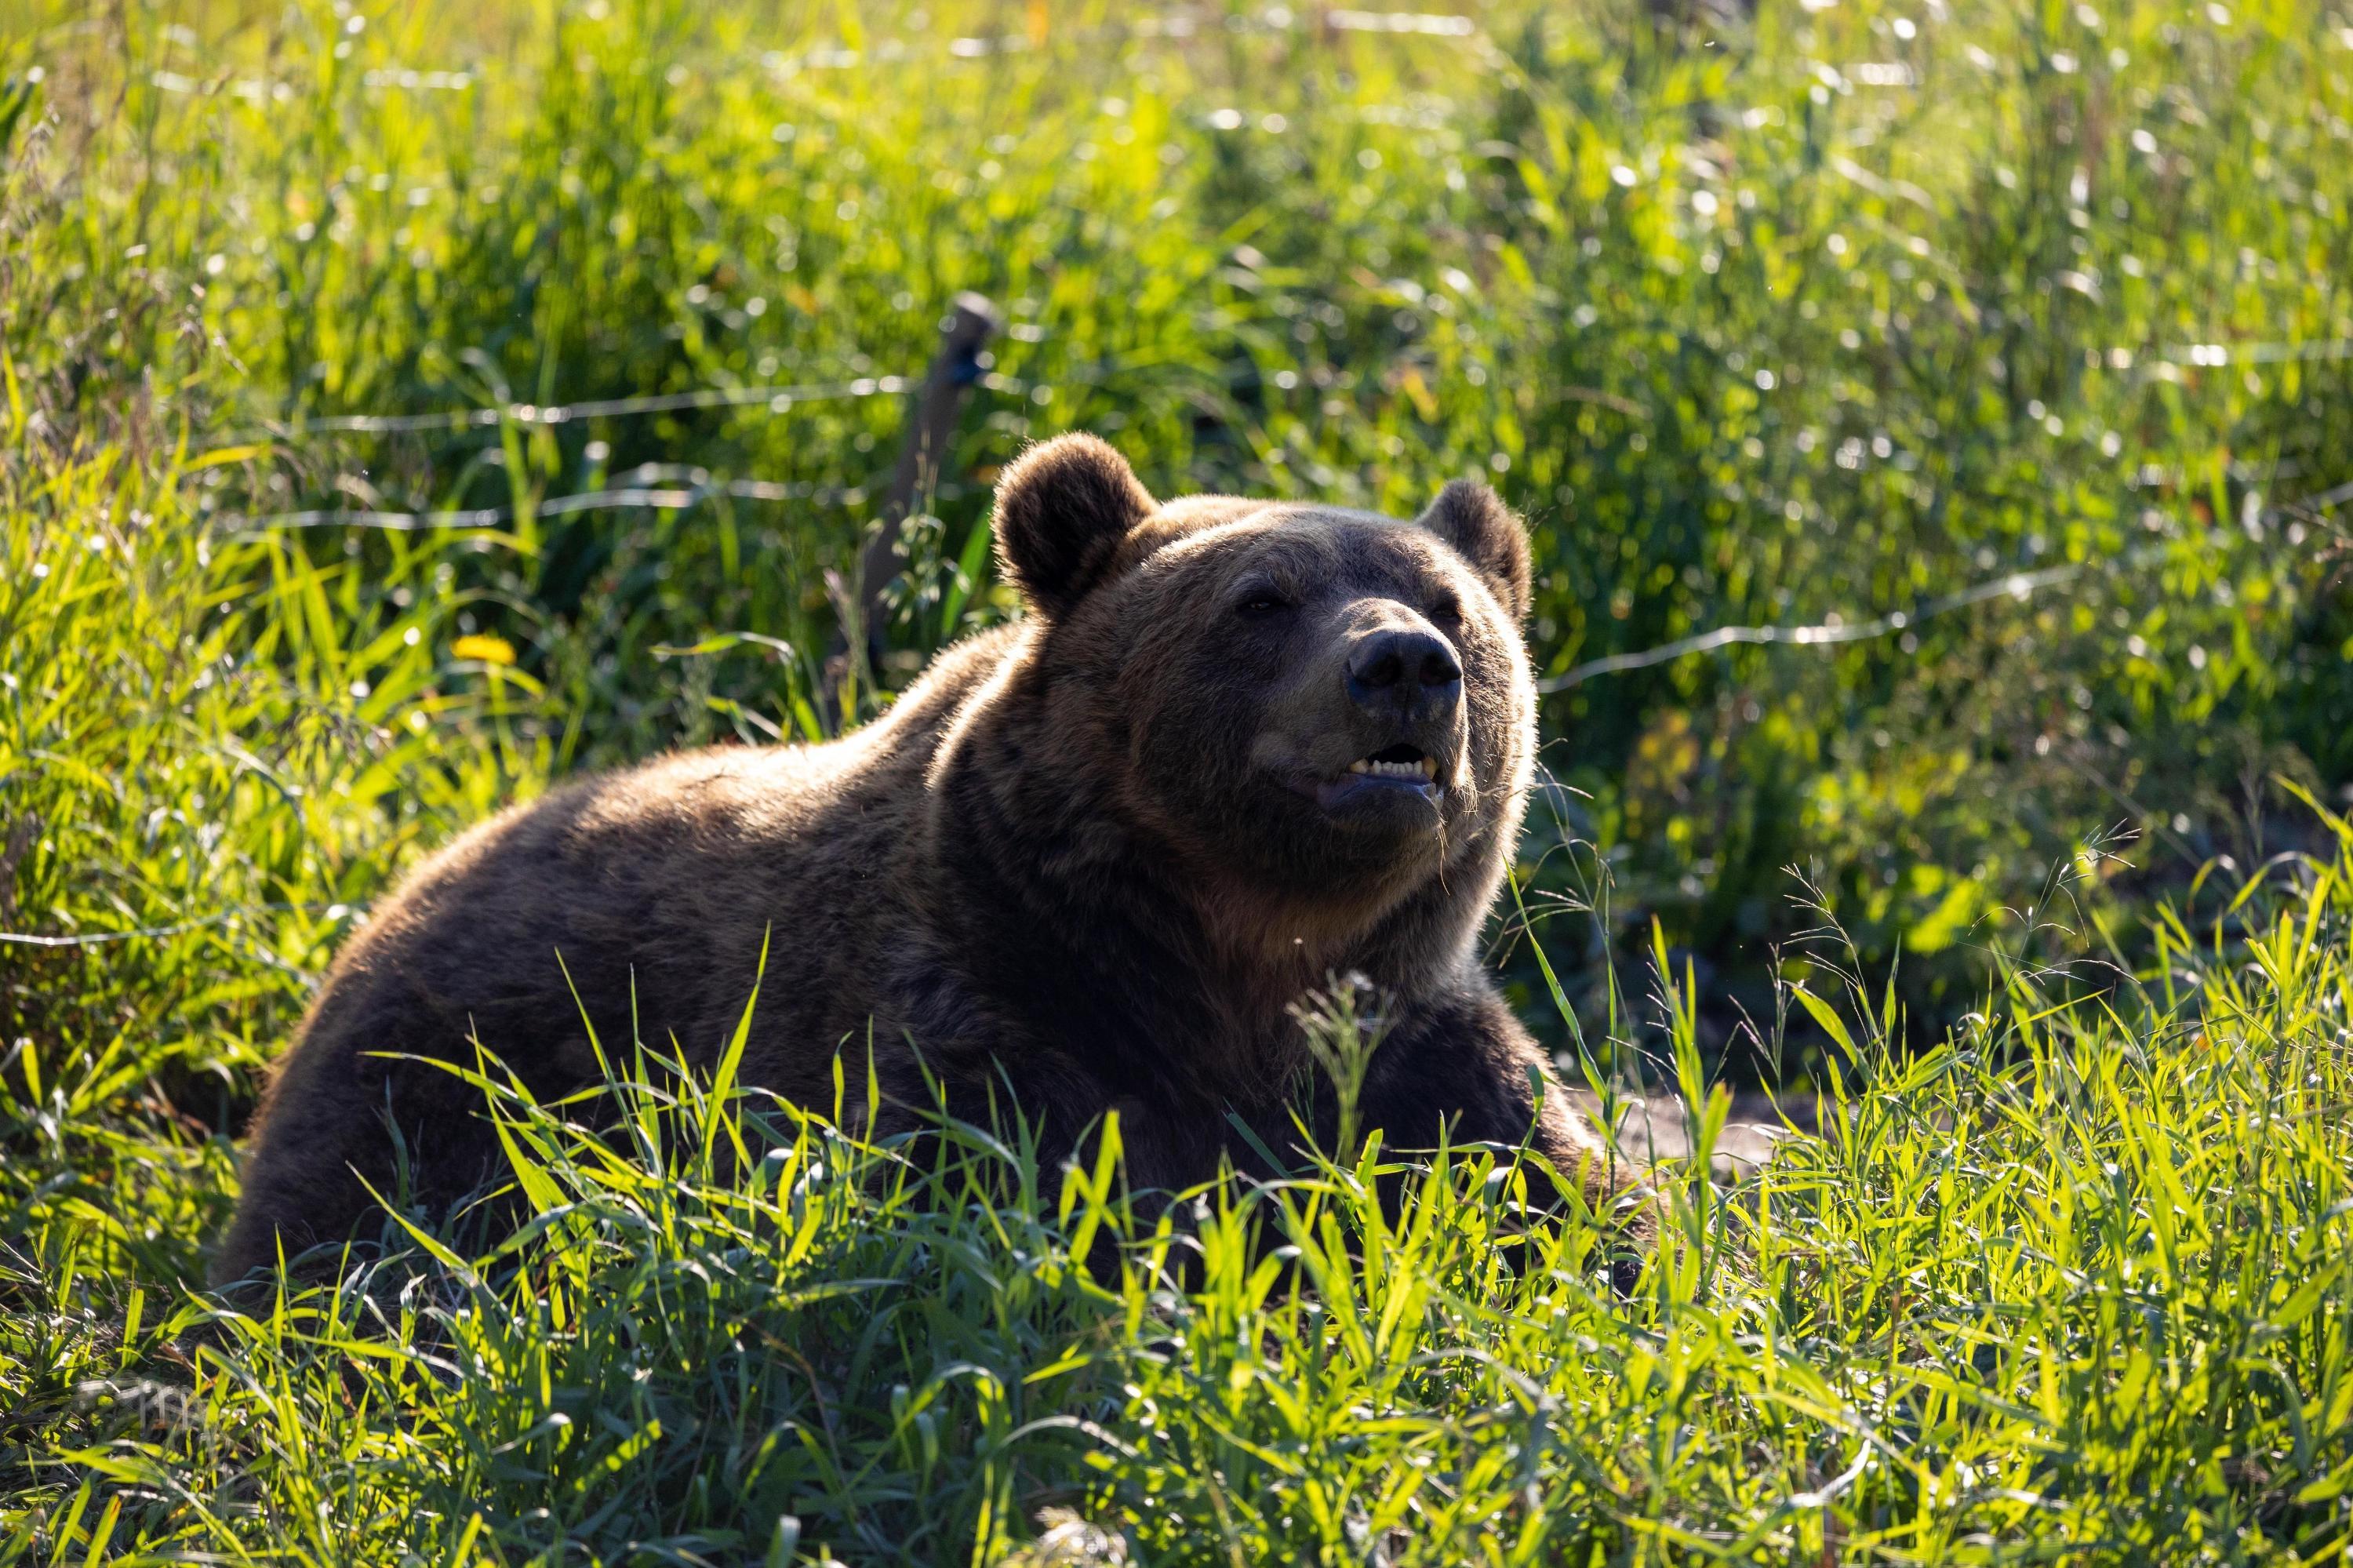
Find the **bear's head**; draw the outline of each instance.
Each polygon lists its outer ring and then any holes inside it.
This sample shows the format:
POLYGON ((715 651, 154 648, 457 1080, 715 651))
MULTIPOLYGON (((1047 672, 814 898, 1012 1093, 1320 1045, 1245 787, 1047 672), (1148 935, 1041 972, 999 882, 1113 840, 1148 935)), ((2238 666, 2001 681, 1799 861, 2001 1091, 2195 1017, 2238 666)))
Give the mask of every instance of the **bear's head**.
POLYGON ((1494 894, 1524 810, 1534 743, 1534 692, 1519 625, 1530 599, 1529 547, 1522 524, 1484 484, 1455 481, 1413 522, 1333 507, 1210 496, 1155 503, 1111 446, 1074 434, 1032 448, 1005 472, 996 502, 999 564, 1028 600, 1032 626, 1027 666, 1044 692, 1039 746, 1075 758, 1182 879, 1230 905, 1281 913, 1280 928, 1311 927, 1345 942, 1424 890, 1438 890, 1465 941, 1494 894))

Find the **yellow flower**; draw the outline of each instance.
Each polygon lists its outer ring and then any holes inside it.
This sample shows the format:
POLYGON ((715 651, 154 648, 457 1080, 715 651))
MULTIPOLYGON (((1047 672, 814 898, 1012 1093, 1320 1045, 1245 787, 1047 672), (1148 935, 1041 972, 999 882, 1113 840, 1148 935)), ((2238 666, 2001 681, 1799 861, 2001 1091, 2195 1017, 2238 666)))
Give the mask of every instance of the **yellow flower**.
POLYGON ((494 665, 511 665, 515 662, 516 653, 512 644, 503 638, 484 634, 470 634, 459 637, 452 646, 451 652, 456 658, 478 660, 494 665))

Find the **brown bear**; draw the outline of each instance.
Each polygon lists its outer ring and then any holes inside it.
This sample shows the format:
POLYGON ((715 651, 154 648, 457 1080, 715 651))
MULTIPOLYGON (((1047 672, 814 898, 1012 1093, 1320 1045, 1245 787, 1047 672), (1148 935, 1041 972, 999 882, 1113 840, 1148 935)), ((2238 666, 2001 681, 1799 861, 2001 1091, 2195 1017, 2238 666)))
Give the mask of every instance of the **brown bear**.
POLYGON ((799 1104, 831 1106, 834 1056, 849 1045, 860 1079, 871 1050, 891 1128, 916 1126, 943 1085, 950 1110, 977 1119, 1008 1089, 1052 1150, 1118 1110, 1133 1185, 1174 1190, 1256 1160, 1236 1119, 1271 1148, 1293 1139, 1307 1053, 1294 1004, 1337 974, 1363 976, 1385 1020, 1358 1108, 1391 1148, 1478 1140, 1534 1145, 1606 1207, 1625 1182, 1479 964, 1476 940, 1513 856, 1531 775, 1535 700, 1519 624, 1530 604, 1529 547, 1521 524, 1484 485, 1457 481, 1413 524, 1335 508, 1206 495, 1156 503, 1109 445, 1075 434, 1032 448, 1005 472, 995 503, 998 559, 1028 614, 948 649, 877 723, 827 745, 698 750, 563 787, 472 830, 417 870, 341 952, 262 1107, 216 1277, 227 1280, 355 1229, 404 1162, 412 1197, 443 1210, 503 1170, 479 1090, 413 1056, 473 1063, 476 1037, 543 1097, 596 1081, 582 1019, 710 1062, 736 1029, 766 940, 767 969, 740 1075, 799 1104))

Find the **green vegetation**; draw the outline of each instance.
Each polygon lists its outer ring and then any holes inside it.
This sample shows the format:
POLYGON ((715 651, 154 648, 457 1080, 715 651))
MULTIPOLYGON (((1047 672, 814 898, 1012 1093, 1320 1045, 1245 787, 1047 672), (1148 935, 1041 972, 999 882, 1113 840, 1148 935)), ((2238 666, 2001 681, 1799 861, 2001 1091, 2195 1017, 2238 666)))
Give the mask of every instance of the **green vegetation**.
POLYGON ((2353 498, 2353 16, 2323 5, 1766 3, 1752 18, 1615 3, 1483 10, 1471 27, 1339 10, 662 5, 0 5, 0 1566, 135 1559, 553 1562, 1103 1560, 1150 1561, 2341 1562, 2353 1527, 2353 902, 2340 810, 2353 764, 2344 505, 2353 498), (1410 509, 1456 473, 1486 473, 1535 526, 1551 791, 1522 857, 1526 909, 1496 939, 1534 1020, 1614 1082, 1653 1062, 1711 1126, 1716 1072, 1824 1089, 1823 1129, 1729 1190, 1665 1171, 1668 1240, 1632 1301, 1602 1287, 1589 1226, 1520 1224, 1546 1173, 1483 1150, 1409 1177, 1393 1221, 1365 1195, 1384 1151, 1340 1150, 1284 1190, 1206 1193, 1180 1237, 1124 1208, 1110 1165, 1037 1171, 970 1128, 934 1163, 736 1091, 711 1097, 616 1045, 636 1159, 607 1158, 548 1109, 512 1103, 520 1181, 558 1216, 501 1256, 414 1279, 390 1269, 238 1316, 195 1287, 235 1185, 229 1139, 337 939, 417 853, 554 774, 694 740, 804 736, 876 709, 936 645, 1013 609, 987 570, 987 477, 1028 438, 1073 426, 1116 439, 1155 490, 1244 489, 1410 509), (879 683, 828 670, 839 596, 892 468, 906 399, 957 290, 990 294, 1013 322, 901 553, 879 683), (1717 628, 1876 623, 1874 635, 1599 666, 1717 628))
MULTIPOLYGON (((1382 1152, 1317 1163, 1286 1187, 1209 1194, 1178 1230, 1134 1214, 1117 1194, 1113 1158, 1056 1171, 974 1129, 919 1163, 745 1094, 711 1101, 625 1054, 622 1135, 602 1145, 484 1080, 510 1123, 519 1180, 546 1217, 501 1256, 435 1278, 378 1273, 233 1317, 142 1278, 132 1259, 195 1260, 174 1183, 84 1181, 42 1197, 16 1246, 33 1269, 5 1322, 14 1375, 9 1562, 93 1561, 110 1548, 341 1562, 995 1561, 1041 1529, 1121 1538, 1120 1550, 1030 1563, 2071 1561, 2116 1563, 2337 1562, 2353 1523, 2352 1057, 2345 1035, 2350 888, 2338 872, 2262 918, 2263 938, 2229 952, 2167 928, 2161 980, 2103 1009, 2051 1006, 2022 973, 1951 1044, 1902 1061, 1877 1030, 1848 1044, 1869 1085, 1734 1196, 1670 1177, 1666 1235, 1637 1299, 1613 1298, 1586 1224, 1527 1227, 1523 1206, 1556 1190, 1546 1171, 1482 1150, 1411 1176, 1393 1223, 1372 1194, 1382 1152)), ((76 1129, 107 1110, 84 1077, 4 1102, 21 1126, 49 1128, 48 1165, 98 1166, 76 1129)), ((1687 996, 1668 991, 1685 1061, 1696 1071, 1687 996)))

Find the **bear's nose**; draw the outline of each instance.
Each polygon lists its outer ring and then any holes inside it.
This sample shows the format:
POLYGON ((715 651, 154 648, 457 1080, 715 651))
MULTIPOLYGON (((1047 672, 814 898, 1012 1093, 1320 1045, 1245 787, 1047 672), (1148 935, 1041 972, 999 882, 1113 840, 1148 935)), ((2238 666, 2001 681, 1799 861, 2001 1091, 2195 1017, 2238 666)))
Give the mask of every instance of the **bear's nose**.
POLYGON ((1398 716, 1449 708, 1460 698, 1461 670, 1453 650, 1445 639, 1427 630, 1388 630, 1366 634, 1350 649, 1345 679, 1351 697, 1367 711, 1398 716))

